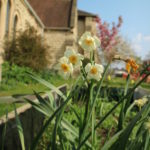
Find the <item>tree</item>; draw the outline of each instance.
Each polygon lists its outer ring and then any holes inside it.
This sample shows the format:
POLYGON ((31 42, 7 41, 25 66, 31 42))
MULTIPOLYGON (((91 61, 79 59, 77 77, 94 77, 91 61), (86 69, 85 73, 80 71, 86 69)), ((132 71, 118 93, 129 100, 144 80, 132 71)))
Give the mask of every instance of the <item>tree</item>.
POLYGON ((132 58, 136 58, 137 56, 133 48, 132 47, 130 42, 121 36, 120 35, 116 37, 117 41, 117 44, 112 48, 115 49, 117 55, 120 55, 122 57, 127 57, 131 56, 132 58))
POLYGON ((121 15, 118 19, 118 23, 116 26, 114 22, 113 21, 111 29, 110 26, 107 22, 102 22, 101 18, 99 17, 98 16, 96 20, 97 24, 98 30, 98 35, 101 41, 101 47, 103 51, 108 51, 112 50, 112 48, 116 45, 118 41, 117 42, 116 38, 119 32, 119 28, 120 28, 123 22, 121 15))
POLYGON ((150 61, 150 51, 149 51, 145 59, 150 61))

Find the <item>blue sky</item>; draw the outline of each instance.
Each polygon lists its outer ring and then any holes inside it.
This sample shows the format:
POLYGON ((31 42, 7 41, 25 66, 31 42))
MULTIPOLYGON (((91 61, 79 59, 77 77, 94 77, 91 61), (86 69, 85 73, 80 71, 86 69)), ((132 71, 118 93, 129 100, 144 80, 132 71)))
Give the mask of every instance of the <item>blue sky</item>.
POLYGON ((87 11, 97 14, 102 18, 102 20, 106 21, 109 23, 113 22, 117 22, 118 16, 122 15, 123 19, 123 24, 120 31, 120 34, 124 36, 132 45, 137 54, 143 58, 145 58, 148 53, 150 53, 150 0, 78 0, 78 8, 87 11))

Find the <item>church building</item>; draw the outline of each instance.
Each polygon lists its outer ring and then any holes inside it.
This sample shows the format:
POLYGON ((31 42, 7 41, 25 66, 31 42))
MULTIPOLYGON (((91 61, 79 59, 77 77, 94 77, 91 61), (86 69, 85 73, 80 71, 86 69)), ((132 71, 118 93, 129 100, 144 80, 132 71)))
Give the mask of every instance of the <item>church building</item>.
POLYGON ((3 61, 2 58, 2 54, 4 51, 3 46, 4 38, 9 38, 11 35, 16 33, 16 31, 25 29, 27 24, 33 26, 41 35, 46 41, 49 46, 48 50, 50 58, 50 66, 56 63, 59 58, 63 56, 64 51, 68 48, 78 49, 83 55, 84 52, 78 48, 77 42, 79 38, 85 31, 89 31, 96 34, 96 23, 95 21, 96 15, 83 11, 77 9, 77 0, 0 0, 0 65, 3 61))

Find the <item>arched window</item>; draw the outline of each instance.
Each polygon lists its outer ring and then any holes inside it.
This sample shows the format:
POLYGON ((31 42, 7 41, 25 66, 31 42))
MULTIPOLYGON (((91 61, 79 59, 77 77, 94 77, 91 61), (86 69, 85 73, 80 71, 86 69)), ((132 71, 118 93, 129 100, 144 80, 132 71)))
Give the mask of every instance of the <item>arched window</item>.
POLYGON ((11 10, 10 12, 11 6, 10 0, 8 0, 7 3, 6 16, 6 34, 8 34, 9 30, 9 24, 10 18, 10 14, 11 10))
POLYGON ((1 23, 1 14, 2 4, 1 0, 0 1, 0 25, 1 23))
POLYGON ((18 22, 18 17, 17 14, 14 18, 13 27, 13 37, 17 36, 16 35, 16 31, 18 22))

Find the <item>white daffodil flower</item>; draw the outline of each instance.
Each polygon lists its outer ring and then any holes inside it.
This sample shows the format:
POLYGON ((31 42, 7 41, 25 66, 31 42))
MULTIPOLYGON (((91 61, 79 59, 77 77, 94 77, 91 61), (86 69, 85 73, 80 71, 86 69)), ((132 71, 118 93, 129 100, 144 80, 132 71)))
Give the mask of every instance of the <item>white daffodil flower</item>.
POLYGON ((87 79, 94 79, 98 81, 101 79, 103 71, 104 71, 104 67, 101 65, 97 64, 93 64, 93 65, 90 63, 89 63, 85 66, 85 70, 87 74, 87 79))
POLYGON ((93 37, 96 45, 96 48, 100 47, 101 41, 100 43, 100 39, 96 36, 93 37))
POLYGON ((57 68, 59 72, 60 75, 65 79, 67 79, 72 75, 73 71, 73 66, 69 61, 67 57, 62 57, 61 59, 60 57, 59 64, 58 63, 57 68))
POLYGON ((82 61, 80 60, 83 60, 83 56, 75 51, 73 50, 67 49, 64 54, 64 56, 66 56, 69 60, 70 63, 76 68, 81 66, 82 65, 82 61))
POLYGON ((82 48, 86 51, 91 51, 96 50, 99 46, 100 48, 100 39, 99 41, 98 37, 94 36, 92 36, 90 32, 85 32, 81 37, 79 41, 79 44, 81 47, 82 48))
POLYGON ((140 110, 142 106, 143 107, 148 101, 148 99, 144 97, 145 98, 139 99, 134 101, 134 104, 139 107, 140 110))

